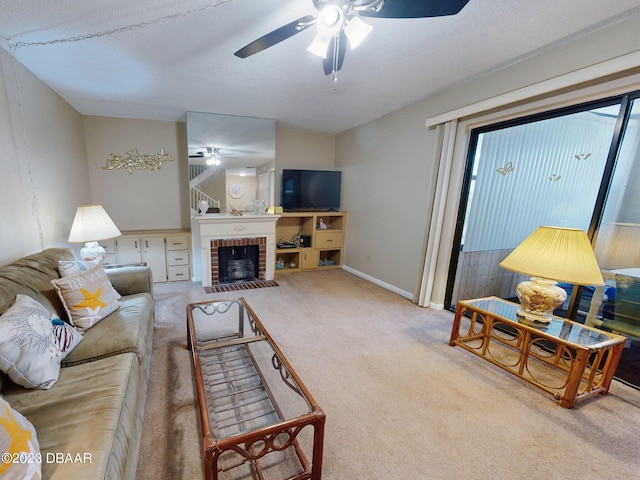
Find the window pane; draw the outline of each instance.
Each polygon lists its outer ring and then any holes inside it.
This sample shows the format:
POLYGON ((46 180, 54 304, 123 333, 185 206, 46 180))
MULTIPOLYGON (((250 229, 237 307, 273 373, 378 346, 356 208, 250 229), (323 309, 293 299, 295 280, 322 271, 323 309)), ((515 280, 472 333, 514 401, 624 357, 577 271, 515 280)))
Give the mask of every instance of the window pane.
POLYGON ((595 250, 606 283, 605 287, 594 289, 593 298, 589 290, 584 291, 580 303, 582 308, 579 314, 588 315, 587 323, 609 327, 630 335, 640 336, 640 102, 635 101, 632 106, 630 118, 621 143, 598 234, 596 239, 595 250))
POLYGON ((620 106, 614 105, 555 117, 494 130, 479 134, 473 158, 472 176, 466 208, 462 239, 451 303, 455 304, 458 299, 475 298, 492 295, 508 298, 515 297, 515 285, 526 277, 501 269, 498 265, 520 242, 541 225, 572 227, 587 231, 592 217, 620 106))

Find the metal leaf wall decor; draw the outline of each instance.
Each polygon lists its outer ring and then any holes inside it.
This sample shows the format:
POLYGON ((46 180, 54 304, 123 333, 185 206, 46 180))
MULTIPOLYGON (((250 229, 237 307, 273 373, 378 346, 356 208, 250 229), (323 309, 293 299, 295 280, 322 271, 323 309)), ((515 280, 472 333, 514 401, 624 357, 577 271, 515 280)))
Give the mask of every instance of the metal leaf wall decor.
POLYGON ((175 160, 174 156, 167 153, 161 148, 159 154, 141 154, 135 149, 128 152, 123 157, 112 153, 110 159, 107 159, 107 164, 101 168, 105 170, 113 170, 117 169, 127 171, 130 175, 135 170, 159 170, 164 163, 175 160))

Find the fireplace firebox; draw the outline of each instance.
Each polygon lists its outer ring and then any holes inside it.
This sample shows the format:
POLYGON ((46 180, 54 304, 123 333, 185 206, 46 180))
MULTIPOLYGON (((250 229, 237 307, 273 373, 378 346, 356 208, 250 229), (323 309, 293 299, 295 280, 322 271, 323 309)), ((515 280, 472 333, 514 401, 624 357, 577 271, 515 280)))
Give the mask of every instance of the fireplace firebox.
POLYGON ((254 281, 258 279, 259 249, 258 245, 249 245, 238 247, 219 247, 218 251, 219 261, 219 283, 221 284, 254 281))
POLYGON ((265 280, 266 256, 266 237, 257 238, 211 240, 211 275, 212 285, 247 282, 265 280))

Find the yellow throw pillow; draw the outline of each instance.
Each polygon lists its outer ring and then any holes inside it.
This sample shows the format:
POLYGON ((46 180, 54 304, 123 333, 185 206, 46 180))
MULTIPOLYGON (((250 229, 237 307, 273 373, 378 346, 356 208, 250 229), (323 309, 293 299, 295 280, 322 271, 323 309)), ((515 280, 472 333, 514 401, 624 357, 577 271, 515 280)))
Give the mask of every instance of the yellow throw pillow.
POLYGON ((2 457, 0 464, 0 477, 4 480, 41 480, 41 466, 42 460, 35 429, 31 423, 22 415, 14 409, 0 396, 0 450, 2 457))
POLYGON ((118 300, 121 296, 113 287, 101 263, 87 270, 67 277, 51 280, 65 307, 70 323, 78 330, 83 332, 120 307, 118 300))

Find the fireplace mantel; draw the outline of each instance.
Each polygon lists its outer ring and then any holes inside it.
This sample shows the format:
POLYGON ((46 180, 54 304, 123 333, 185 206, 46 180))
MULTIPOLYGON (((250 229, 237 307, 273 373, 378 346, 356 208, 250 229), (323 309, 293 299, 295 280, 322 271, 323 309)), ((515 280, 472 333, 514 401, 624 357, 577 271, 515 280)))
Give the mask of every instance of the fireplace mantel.
POLYGON ((265 280, 273 280, 275 272, 275 247, 276 243, 275 232, 275 225, 280 215, 267 214, 263 215, 244 215, 240 216, 229 214, 205 214, 191 217, 199 224, 199 234, 201 254, 201 280, 204 287, 211 286, 211 244, 212 240, 231 239, 254 238, 266 237, 266 259, 265 280))

